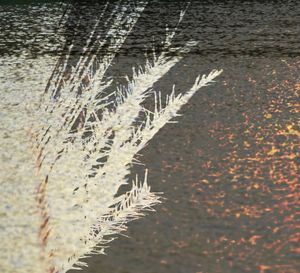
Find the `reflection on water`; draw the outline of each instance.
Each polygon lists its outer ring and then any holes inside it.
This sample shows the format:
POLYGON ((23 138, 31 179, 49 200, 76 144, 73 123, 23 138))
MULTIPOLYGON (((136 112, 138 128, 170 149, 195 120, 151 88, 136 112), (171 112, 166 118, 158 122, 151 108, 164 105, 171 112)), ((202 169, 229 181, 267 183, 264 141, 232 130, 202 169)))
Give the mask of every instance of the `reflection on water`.
MULTIPOLYGON (((184 41, 192 39, 199 41, 198 47, 194 51, 205 56, 209 54, 221 57, 227 55, 238 56, 242 55, 253 56, 298 56, 299 52, 298 40, 299 36, 299 2, 294 0, 288 2, 272 0, 274 1, 225 1, 197 1, 191 4, 180 28, 180 33, 177 37, 177 42, 182 45, 184 41)), ((70 1, 50 3, 46 1, 46 3, 41 3, 22 5, 0 5, 0 31, 1 43, 0 54, 19 54, 24 50, 32 54, 54 54, 62 50, 61 44, 65 38, 69 39, 75 34, 79 40, 85 41, 86 31, 93 22, 99 16, 106 1, 70 1)), ((128 51, 144 50, 146 44, 153 40, 163 39, 166 25, 172 26, 177 22, 179 13, 186 5, 186 1, 165 1, 151 1, 138 24, 124 47, 128 51)), ((119 1, 109 1, 114 4, 119 1)), ((102 26, 102 32, 106 27, 102 26)))
MULTIPOLYGON (((180 27, 176 42, 179 46, 189 39, 200 41, 180 66, 170 72, 171 82, 161 81, 156 88, 168 94, 174 81, 182 92, 191 84, 196 74, 206 72, 211 68, 224 68, 224 73, 216 85, 200 93, 183 110, 184 115, 179 120, 179 124, 172 124, 163 129, 145 150, 142 160, 150 170, 149 180, 156 191, 163 191, 166 199, 163 204, 157 207, 157 212, 131 224, 127 233, 131 238, 118 238, 107 251, 108 255, 89 258, 89 267, 83 272, 204 273, 227 272, 298 273, 297 261, 299 257, 299 202, 300 128, 299 25, 299 1, 265 1, 226 1, 208 1, 200 3, 196 0, 190 7, 180 27)), ((0 6, 0 43, 1 65, 5 65, 5 73, 10 73, 10 79, 19 80, 15 74, 22 72, 22 66, 15 56, 22 56, 22 63, 39 56, 53 65, 53 58, 63 51, 65 42, 76 32, 78 42, 81 34, 73 29, 69 17, 62 17, 66 3, 8 6, 0 6), (8 57, 13 56, 11 65, 7 63, 8 57)), ((151 44, 154 39, 155 46, 164 36, 165 24, 176 24, 182 3, 152 1, 149 5, 127 41, 109 74, 120 78, 128 71, 128 67, 142 56, 146 45, 151 44)), ((81 24, 96 17, 95 4, 86 4, 82 11, 85 16, 81 24)), ((26 66, 26 74, 31 75, 30 66, 26 66)), ((80 49, 73 53, 80 54, 80 49)), ((2 84, 5 78, 2 74, 2 84)))
MULTIPOLYGON (((234 262, 228 259, 234 259, 244 263, 244 272, 253 271, 255 266, 261 272, 297 272, 295 257, 299 254, 299 238, 297 218, 299 211, 299 153, 300 145, 299 114, 300 108, 299 99, 299 62, 282 60, 274 63, 272 68, 258 60, 252 67, 260 67, 260 74, 251 73, 251 70, 243 76, 244 86, 237 84, 244 92, 235 92, 234 99, 229 106, 237 109, 241 118, 241 122, 225 123, 215 122, 210 131, 210 136, 218 140, 218 148, 227 152, 221 158, 212 158, 204 164, 208 166, 208 172, 203 175, 196 187, 206 193, 204 200, 208 215, 232 222, 237 222, 240 226, 240 235, 227 236, 223 234, 215 241, 216 249, 211 254, 221 251, 229 266, 234 267, 234 262), (247 96, 245 92, 249 92, 253 94, 253 90, 262 90, 255 93, 259 95, 252 98, 251 108, 247 108, 247 96)), ((227 85, 235 88, 234 81, 225 81, 227 85)))

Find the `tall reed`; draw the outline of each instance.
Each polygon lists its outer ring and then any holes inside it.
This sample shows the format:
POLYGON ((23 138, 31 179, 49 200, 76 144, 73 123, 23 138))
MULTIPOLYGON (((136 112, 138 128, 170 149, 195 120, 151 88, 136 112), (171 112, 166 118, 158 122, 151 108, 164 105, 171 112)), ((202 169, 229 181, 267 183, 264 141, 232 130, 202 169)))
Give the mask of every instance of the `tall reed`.
MULTIPOLYGON (((151 192, 147 180, 147 169, 142 180, 137 175, 134 181, 127 180, 131 167, 136 161, 135 157, 161 128, 177 116, 180 109, 198 90, 212 82, 222 71, 214 70, 206 76, 197 77, 192 87, 183 94, 175 95, 175 87, 162 104, 161 94, 153 90, 153 85, 182 59, 183 53, 170 58, 165 52, 172 48, 172 41, 178 26, 167 32, 163 53, 146 60, 145 65, 133 68, 132 78, 127 85, 119 87, 113 94, 103 95, 111 82, 105 82, 104 76, 113 59, 136 23, 148 2, 138 1, 129 13, 125 11, 131 1, 125 1, 122 6, 117 5, 105 22, 109 29, 106 34, 90 53, 90 42, 100 21, 96 22, 89 38, 86 42, 86 51, 71 71, 71 76, 65 80, 66 62, 71 56, 71 47, 64 61, 57 64, 45 92, 30 108, 30 115, 26 110, 31 102, 25 101, 21 113, 15 121, 26 125, 25 129, 14 132, 14 142, 8 143, 16 152, 16 163, 21 170, 10 185, 7 181, 0 184, 2 196, 0 216, 2 221, 1 228, 1 238, 4 242, 4 250, 0 255, 0 263, 4 268, 1 272, 65 272, 70 269, 79 268, 86 265, 81 259, 95 253, 103 253, 107 243, 111 241, 113 236, 125 230, 127 222, 138 218, 160 201, 159 195, 151 192), (142 104, 149 96, 154 96, 154 110, 146 109, 142 104), (118 190, 124 184, 130 184, 132 189, 119 196, 115 196, 118 190), (111 49, 101 60, 97 60, 97 55, 105 46, 111 49), (24 131, 31 137, 25 140, 24 131), (18 191, 17 200, 14 196, 14 191, 18 191)), ((187 52, 192 45, 188 44, 178 52, 187 52)), ((179 25, 184 16, 185 10, 180 13, 179 25)), ((13 172, 13 166, 6 166, 6 171, 13 172)))

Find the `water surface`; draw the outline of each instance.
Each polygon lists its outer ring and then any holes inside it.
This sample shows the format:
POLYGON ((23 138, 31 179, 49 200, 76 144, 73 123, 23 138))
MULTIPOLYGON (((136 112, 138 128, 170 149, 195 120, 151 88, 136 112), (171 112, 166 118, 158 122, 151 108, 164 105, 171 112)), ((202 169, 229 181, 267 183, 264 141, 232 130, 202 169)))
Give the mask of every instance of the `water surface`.
MULTIPOLYGON (((82 272, 121 273, 205 273, 226 272, 293 273, 299 272, 299 214, 300 116, 299 39, 300 2, 296 1, 212 1, 193 1, 177 31, 175 45, 180 46, 190 40, 199 42, 171 72, 154 86, 164 94, 169 94, 175 82, 178 93, 187 90, 199 73, 205 73, 214 68, 223 68, 224 71, 215 84, 202 90, 182 109, 178 124, 170 124, 163 128, 144 151, 141 159, 149 169, 149 181, 154 191, 164 192, 165 201, 156 208, 156 212, 130 224, 126 235, 131 238, 121 236, 111 244, 106 256, 100 255, 87 259, 89 267, 82 272)), ((1 89, 19 88, 20 92, 25 92, 22 83, 27 82, 26 93, 40 78, 36 72, 37 60, 45 66, 54 66, 59 57, 64 56, 68 43, 75 43, 74 60, 81 54, 83 39, 90 30, 91 23, 96 19, 104 4, 90 1, 80 3, 81 8, 64 15, 67 3, 30 3, 0 6, 0 49, 1 89), (75 28, 78 15, 82 18, 79 29, 75 28), (8 82, 15 83, 13 88, 8 82)), ((107 74, 121 80, 130 70, 131 66, 144 61, 144 53, 153 46, 160 52, 160 42, 165 38, 165 24, 175 27, 181 10, 185 7, 185 1, 151 1, 119 53, 107 74)), ((137 167, 133 170, 143 173, 143 167, 137 167)), ((101 25, 97 31, 105 33, 105 28, 101 25)), ((71 2, 77 8, 79 3, 71 2)))

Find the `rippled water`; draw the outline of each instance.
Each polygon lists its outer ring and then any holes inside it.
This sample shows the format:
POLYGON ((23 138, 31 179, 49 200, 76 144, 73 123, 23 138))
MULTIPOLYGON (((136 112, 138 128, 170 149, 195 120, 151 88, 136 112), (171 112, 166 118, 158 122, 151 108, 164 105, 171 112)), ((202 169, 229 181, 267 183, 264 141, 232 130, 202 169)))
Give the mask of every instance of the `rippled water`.
MULTIPOLYGON (((178 124, 170 124, 163 129, 143 152, 142 160, 150 170, 149 180, 154 191, 164 192, 165 201, 156 208, 157 212, 130 224, 127 234, 131 238, 121 237, 113 242, 107 251, 108 255, 88 258, 89 267, 83 272, 148 273, 204 273, 227 272, 294 273, 299 272, 299 222, 300 108, 299 39, 300 2, 296 1, 214 1, 193 1, 179 27, 175 45, 181 45, 190 40, 199 42, 177 67, 155 86, 165 94, 171 92, 172 84, 176 84, 178 92, 186 90, 193 82, 197 73, 206 73, 213 68, 223 68, 224 72, 215 84, 200 92, 183 110, 178 124)), ((43 84, 37 69, 50 73, 60 55, 65 53, 65 43, 75 43, 74 55, 81 53, 83 39, 90 30, 90 25, 96 18, 104 4, 81 3, 81 8, 63 16, 67 4, 53 3, 6 5, 0 5, 0 88, 7 90, 14 88, 22 92, 25 84, 27 93, 38 83, 39 89, 43 84), (75 29, 78 17, 82 18, 79 28, 75 29)), ((159 43, 164 39, 166 23, 171 27, 176 24, 181 9, 185 7, 184 2, 164 1, 151 1, 107 74, 121 79, 129 71, 132 65, 144 60, 143 53, 154 45, 160 51, 159 43)), ((98 32, 105 32, 105 27, 100 26, 98 32)))

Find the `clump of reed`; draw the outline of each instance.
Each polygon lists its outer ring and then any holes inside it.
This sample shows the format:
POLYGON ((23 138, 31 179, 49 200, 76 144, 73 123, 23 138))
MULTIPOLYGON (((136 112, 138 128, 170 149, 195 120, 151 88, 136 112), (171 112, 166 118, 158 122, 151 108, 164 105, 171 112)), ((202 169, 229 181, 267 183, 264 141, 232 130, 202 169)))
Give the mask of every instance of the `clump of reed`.
MULTIPOLYGON (((32 161, 21 174, 20 181, 22 214, 6 208, 13 206, 12 189, 4 188, 3 216, 4 223, 13 218, 12 225, 2 225, 6 237, 4 247, 5 251, 14 251, 9 242, 17 232, 20 241, 17 247, 17 254, 0 254, 0 262, 4 261, 4 272, 65 272, 70 269, 79 268, 86 265, 81 259, 95 253, 103 253, 106 246, 114 237, 126 229, 126 223, 142 216, 156 204, 160 202, 159 195, 151 192, 147 180, 147 169, 143 178, 136 177, 134 181, 127 180, 131 167, 137 161, 135 157, 147 144, 159 130, 178 116, 179 111, 199 89, 211 83, 222 71, 214 70, 207 75, 197 77, 192 87, 183 94, 175 94, 175 87, 165 99, 152 86, 183 58, 183 53, 170 58, 165 52, 172 47, 172 43, 177 27, 167 31, 164 47, 165 51, 158 56, 154 55, 142 66, 133 68, 132 79, 124 86, 119 87, 113 94, 103 95, 112 82, 105 82, 104 76, 116 54, 110 52, 99 61, 96 54, 104 45, 112 48, 117 52, 124 42, 146 5, 146 1, 139 1, 129 13, 117 6, 105 23, 111 26, 106 35, 93 51, 93 56, 86 52, 72 69, 68 79, 63 78, 66 62, 58 64, 46 91, 34 105, 30 115, 22 115, 25 120, 30 141, 23 140, 17 145, 25 145, 24 152, 27 160, 32 157, 32 161), (150 96, 154 96, 154 110, 146 109, 142 103, 150 96), (125 184, 130 184, 132 189, 116 197, 117 190, 125 184)), ((179 53, 187 52, 192 44, 188 44, 183 48, 179 49, 179 53)), ((180 13, 179 25, 184 16, 185 10, 180 13)), ((86 43, 86 50, 90 47, 90 39, 86 43)), ((71 58, 71 50, 65 59, 71 58)), ((95 31, 91 31, 91 38, 95 35, 95 31)))

